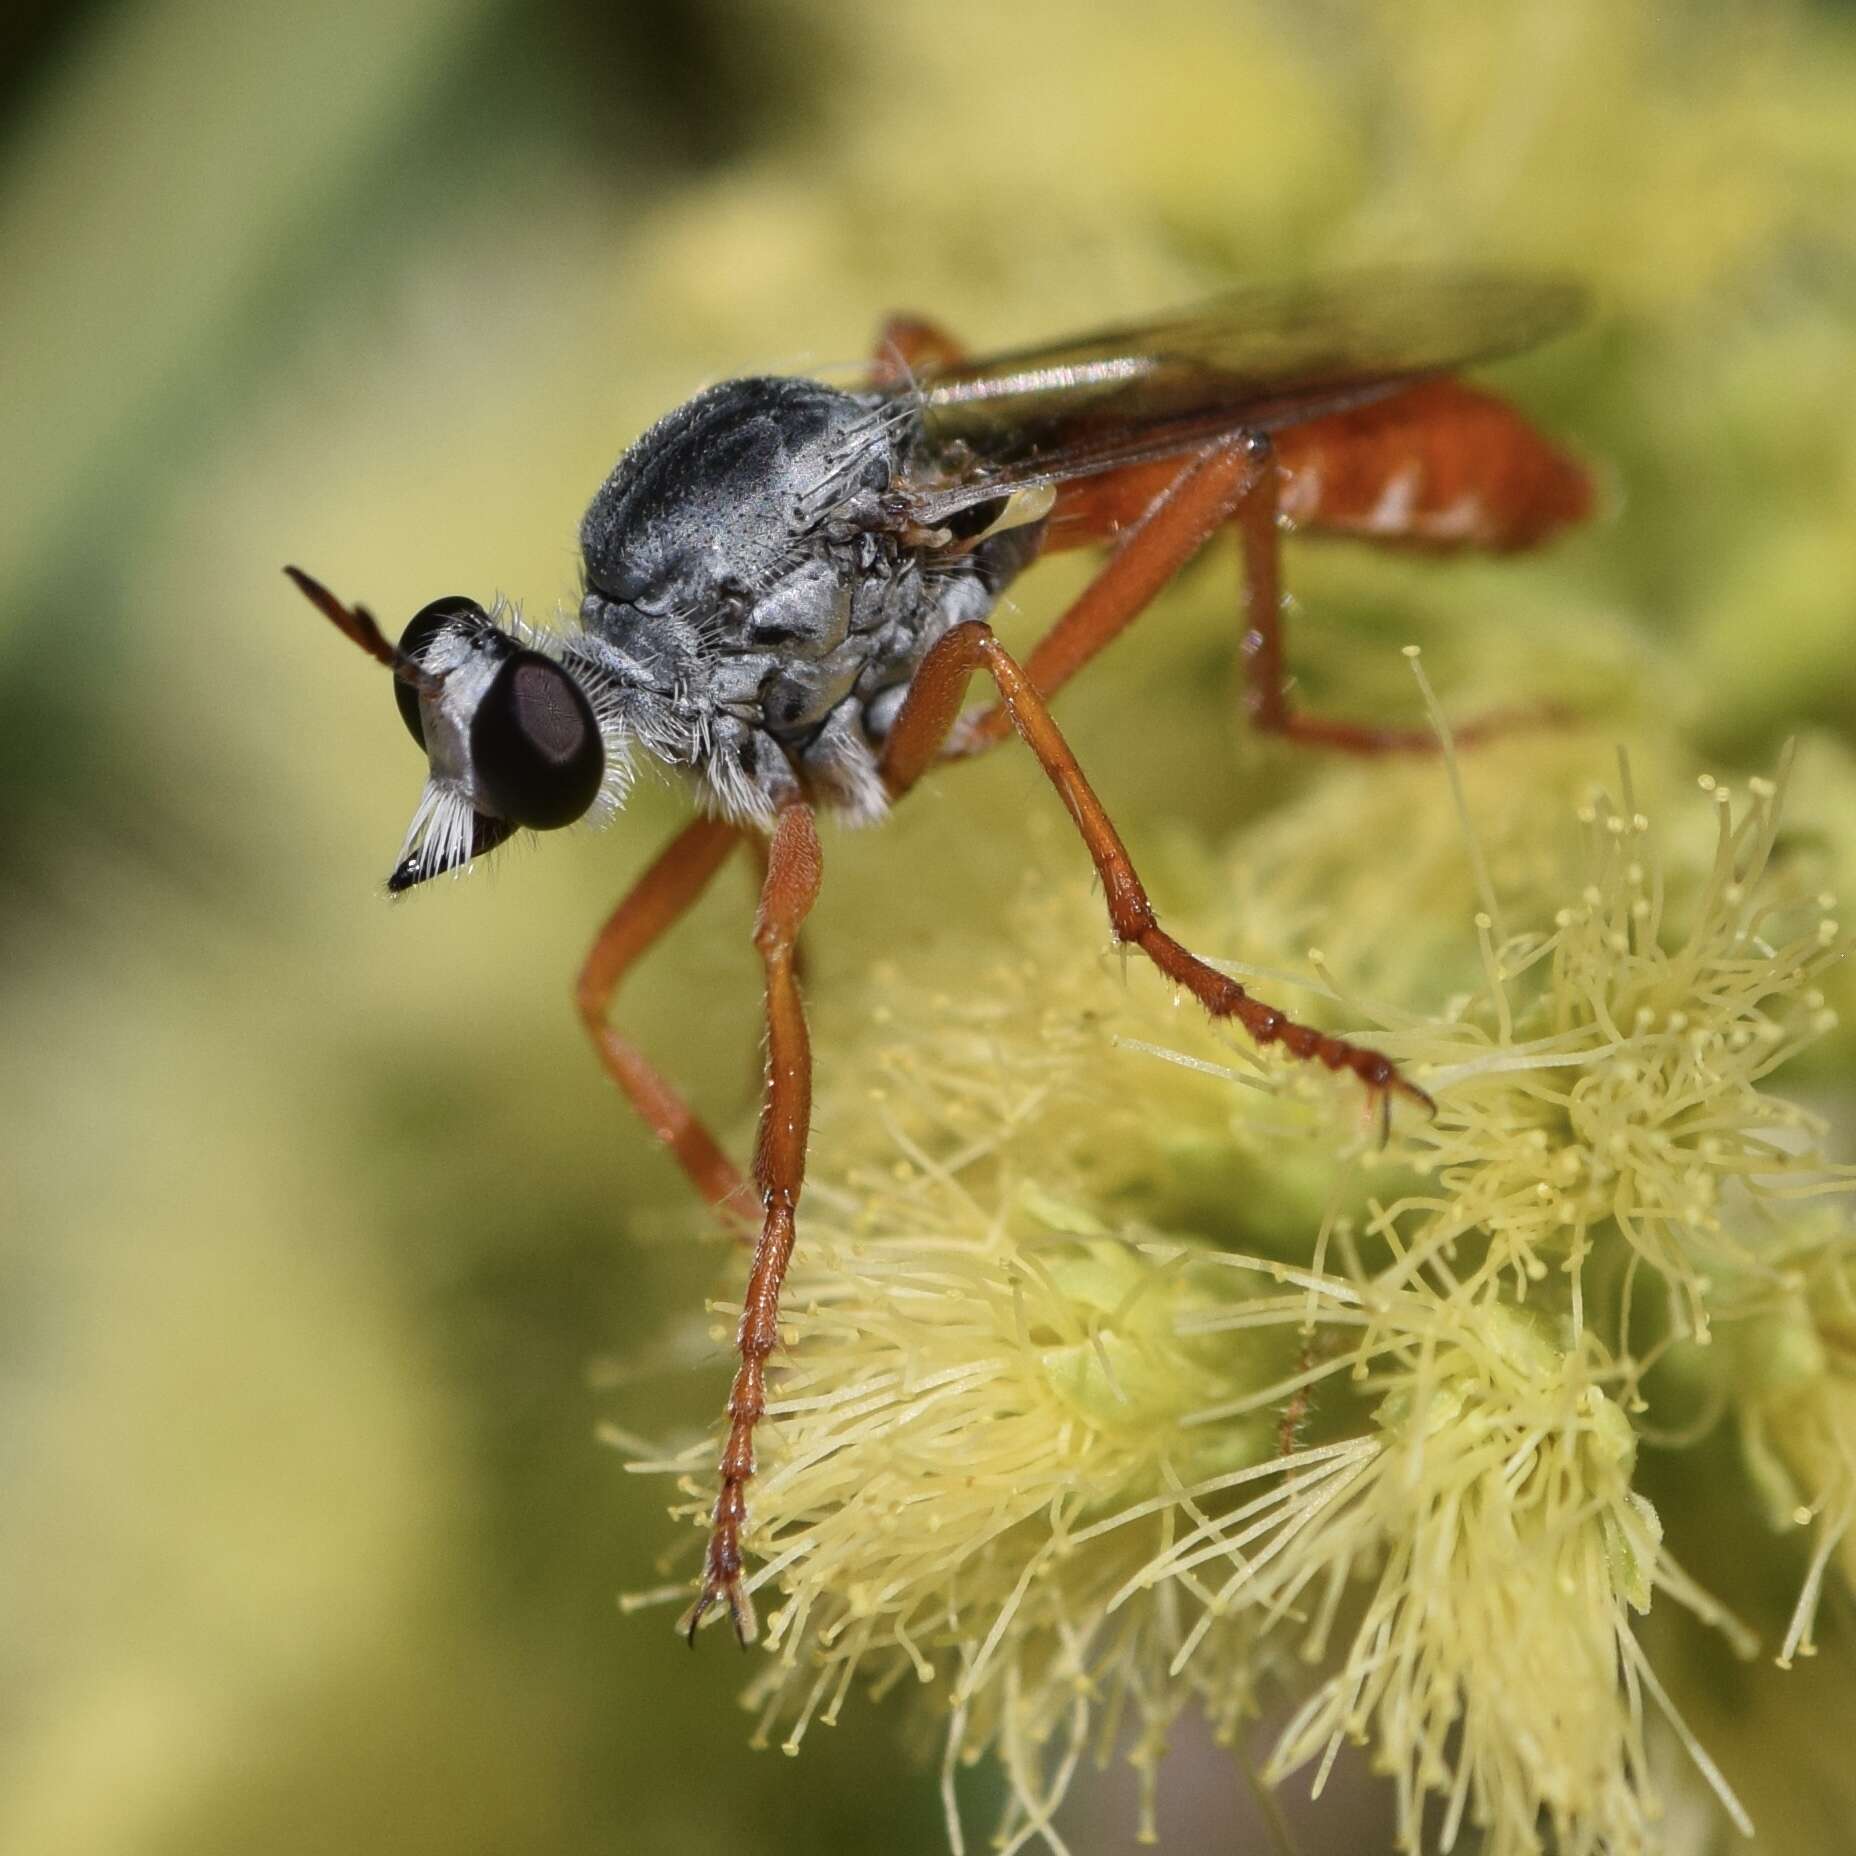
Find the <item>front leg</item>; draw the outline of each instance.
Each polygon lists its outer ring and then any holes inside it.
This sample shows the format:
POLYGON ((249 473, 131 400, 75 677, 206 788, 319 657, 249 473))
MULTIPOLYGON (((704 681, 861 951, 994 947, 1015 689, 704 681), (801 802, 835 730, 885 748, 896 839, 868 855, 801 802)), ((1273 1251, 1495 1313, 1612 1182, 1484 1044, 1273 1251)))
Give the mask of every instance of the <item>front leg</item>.
POLYGON ((769 1059, 766 1092, 754 1162, 763 1214, 737 1334, 740 1360, 728 1401, 729 1432, 720 1465, 721 1487, 715 1507, 699 1595, 678 1625, 692 1643, 707 1611, 725 1601, 739 1641, 745 1646, 758 1634, 753 1603, 743 1587, 740 1535, 746 1516, 745 1489, 755 1470, 753 1433, 765 1409, 765 1365, 777 1342, 780 1293, 796 1239, 796 1211, 803 1182, 811 1102, 811 1053, 796 968, 798 936, 821 886, 822 859, 811 808, 801 802, 787 805, 778 816, 770 843, 754 937, 765 971, 769 1059))

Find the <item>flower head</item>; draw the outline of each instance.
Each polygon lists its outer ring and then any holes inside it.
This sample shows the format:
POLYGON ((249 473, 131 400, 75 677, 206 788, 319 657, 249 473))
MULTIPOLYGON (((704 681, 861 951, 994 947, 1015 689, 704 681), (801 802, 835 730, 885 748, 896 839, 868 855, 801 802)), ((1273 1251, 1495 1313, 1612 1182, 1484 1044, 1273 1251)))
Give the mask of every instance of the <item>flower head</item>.
POLYGON ((778 1662, 755 1684, 763 1731, 795 1749, 816 1712, 832 1719, 854 1679, 882 1690, 911 1677, 930 1687, 945 1724, 950 1822, 960 1840, 950 1774, 988 1751, 1003 1762, 1013 1787, 1003 1838, 1044 1830, 1080 1758, 1133 1726, 1136 1760, 1151 1774, 1171 1719, 1194 1697, 1225 1721, 1246 1712, 1261 1661, 1248 1620, 1232 1618, 1186 1684, 1171 1670, 1199 1610, 1188 1593, 1168 1587, 1120 1602, 1143 1567, 1175 1541, 1196 1500, 1275 1476, 1281 1416, 1296 1355, 1295 1310, 1258 1304, 1252 1345, 1229 1348, 1222 1323, 1254 1300, 1228 1271, 1209 1276, 1181 1246, 1137 1242, 1029 1184, 1000 1177, 989 1192, 945 1175, 904 1177, 889 1195, 866 1200, 856 1230, 816 1220, 789 1299, 790 1342, 756 1493, 756 1581, 784 1594, 767 1631, 778 1662), (1205 1408, 1242 1409, 1215 1425, 1192 1422, 1205 1408))
POLYGON ((1318 1759, 1318 1785, 1345 1739, 1367 1740, 1396 1785, 1399 1847, 1419 1850, 1431 1796, 1436 1796, 1437 1847, 1451 1849, 1465 1820, 1483 1828, 1485 1850, 1507 1856, 1553 1849, 1570 1854, 1647 1848, 1659 1807, 1646 1750, 1643 1693, 1661 1696, 1630 1622, 1664 1588, 1716 1624, 1727 1620, 1667 1559, 1655 1510, 1631 1485, 1638 1441, 1618 1400, 1616 1371, 1591 1343, 1563 1350, 1529 1318, 1492 1302, 1423 1304, 1387 1312, 1415 1316, 1394 1347, 1373 1439, 1363 1440, 1354 1476, 1320 1506, 1293 1555, 1283 1554, 1248 1599, 1280 1611, 1305 1586, 1321 1593, 1304 1650, 1311 1662, 1324 1656, 1339 1603, 1357 1582, 1366 1601, 1334 1663, 1284 1729, 1267 1772, 1276 1779, 1318 1759))
MULTIPOLYGON (((1266 1693, 1296 1703, 1267 1767, 1277 1780, 1360 1739, 1394 1781, 1404 1846, 1475 1824, 1499 1856, 1649 1848, 1660 1806, 1645 1745, 1650 1713, 1680 1727, 1633 1625, 1662 1593, 1749 1651, 1752 1637, 1683 1574, 1637 1481, 1646 1369, 1671 1348, 1706 1346, 1717 1316, 1739 1336, 1797 1271, 1777 1250, 1798 1198, 1844 1188, 1814 1117, 1769 1092, 1771 1072, 1833 1021, 1819 982, 1841 945, 1830 907, 1778 868, 1779 781, 1707 787, 1708 836, 1654 830, 1623 767, 1611 794, 1590 787, 1581 745, 1559 738, 1491 749, 1507 807, 1488 841, 1438 767, 1329 773, 1195 874, 1197 917, 1178 926, 1248 984, 1390 1051, 1437 1099, 1436 1119, 1404 1118, 1385 1148, 1335 1080, 1252 1052, 1177 1003, 1143 966, 1103 970, 1100 903, 1081 880, 1031 880, 1002 951, 943 941, 944 979, 878 969, 862 1002, 865 1074, 827 1092, 746 1541, 776 1602, 754 1705, 789 1749, 861 1683, 881 1692, 914 1677, 941 1715, 951 1834, 957 1768, 990 1753, 1010 1781, 1000 1844, 1064 1846, 1053 1815, 1078 1767, 1129 1739, 1148 1795, 1169 1725, 1191 1704, 1231 1738, 1266 1693), (1448 831, 1470 920, 1422 922, 1420 964, 1323 931, 1318 883, 1403 816, 1441 871, 1448 831), (1308 940, 1317 933, 1373 982, 1363 1000, 1308 940)), ((1832 1529, 1851 1489, 1838 1418, 1777 1459, 1832 1529)), ((1378 863, 1380 934, 1402 939, 1403 886, 1378 863)), ((1809 1316, 1822 1345, 1824 1282, 1809 1316)), ((1811 1411, 1834 1410, 1821 1374, 1811 1411)))
POLYGON ((1816 1651, 1814 1628, 1825 1577, 1840 1562, 1845 1580, 1856 1585, 1856 1246, 1840 1221, 1811 1220, 1774 1249, 1772 1274, 1749 1283, 1736 1320, 1724 1325, 1730 1367, 1716 1383, 1735 1408, 1742 1447, 1775 1529, 1812 1529, 1813 1549, 1779 1656, 1781 1665, 1816 1651))

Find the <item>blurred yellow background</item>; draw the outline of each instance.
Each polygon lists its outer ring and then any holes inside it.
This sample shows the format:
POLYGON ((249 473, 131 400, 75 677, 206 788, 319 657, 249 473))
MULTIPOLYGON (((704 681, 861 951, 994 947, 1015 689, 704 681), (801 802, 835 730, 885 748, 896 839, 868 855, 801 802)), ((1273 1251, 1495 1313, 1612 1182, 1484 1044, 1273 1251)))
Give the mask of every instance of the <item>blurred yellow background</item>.
MULTIPOLYGON (((1312 622, 1293 646, 1317 687, 1411 703, 1396 645, 1421 636, 1458 692, 1506 693, 1545 659, 1583 702, 1635 677, 1721 754, 1757 765, 1800 726, 1847 754, 1856 551, 1856 234, 1856 23, 1848 6, 1540 4, 895 4, 332 0, 317 8, 97 0, 24 13, 5 78, 0 202, 0 1151, 6 1520, 0 1528, 0 1849, 17 1852, 934 1850, 943 1842, 932 1777, 907 1757, 895 1712, 859 1708, 794 1764, 746 1749, 741 1658, 717 1634, 692 1658, 661 1611, 621 1617, 615 1596, 691 1570, 661 1487, 628 1477, 596 1426, 681 1441, 714 1420, 727 1370, 705 1303, 726 1260, 671 1169, 619 1108, 572 1019, 569 982, 601 916, 686 810, 674 786, 646 780, 613 830, 508 851, 484 872, 389 909, 379 893, 420 777, 382 676, 302 605, 278 570, 296 560, 396 627, 438 594, 509 592, 542 619, 575 596, 578 514, 627 441, 711 378, 855 365, 886 310, 916 308, 991 346, 1143 313, 1249 275, 1384 258, 1573 269, 1598 287, 1595 323, 1505 378, 1610 472, 1614 519, 1541 560, 1450 569, 1341 554, 1292 562, 1312 622)), ((1225 824, 1258 804, 1231 721, 1230 563, 1220 561, 1074 695, 1065 720, 1133 837, 1225 824)), ((1013 821, 1045 803, 1032 768, 1007 755, 928 792, 881 835, 831 837, 814 972, 827 1063, 833 977, 922 945, 943 911, 996 907, 1028 851, 1013 821)), ((745 879, 728 879, 628 999, 630 1019, 740 1142, 750 1128, 757 1033, 745 879)), ((1173 1848, 1225 1848, 1240 1779, 1215 1764, 1162 1799, 1173 1848)), ((1078 1798, 1075 1847, 1123 1848, 1132 1818, 1078 1798)), ((1024 589, 1025 628, 1073 582, 1057 567, 1024 589)))

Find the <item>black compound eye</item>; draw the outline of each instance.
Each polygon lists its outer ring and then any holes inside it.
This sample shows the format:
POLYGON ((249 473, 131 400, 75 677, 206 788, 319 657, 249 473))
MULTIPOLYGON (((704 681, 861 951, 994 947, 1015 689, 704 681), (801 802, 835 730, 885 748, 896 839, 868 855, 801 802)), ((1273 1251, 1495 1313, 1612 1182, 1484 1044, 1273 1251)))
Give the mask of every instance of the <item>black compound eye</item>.
MULTIPOLYGON (((479 603, 464 596, 448 596, 427 604, 411 620, 401 635, 398 647, 402 655, 422 663, 424 650, 441 631, 463 619, 489 624, 488 616, 479 603)), ((418 690, 396 676, 394 686, 396 702, 408 730, 423 750, 425 743, 418 690)))
POLYGON ((536 829, 551 829, 570 824, 585 814, 597 796, 604 771, 604 749, 589 702, 573 678, 556 661, 530 650, 517 651, 496 675, 471 722, 471 762, 480 797, 488 810, 517 824, 536 829))

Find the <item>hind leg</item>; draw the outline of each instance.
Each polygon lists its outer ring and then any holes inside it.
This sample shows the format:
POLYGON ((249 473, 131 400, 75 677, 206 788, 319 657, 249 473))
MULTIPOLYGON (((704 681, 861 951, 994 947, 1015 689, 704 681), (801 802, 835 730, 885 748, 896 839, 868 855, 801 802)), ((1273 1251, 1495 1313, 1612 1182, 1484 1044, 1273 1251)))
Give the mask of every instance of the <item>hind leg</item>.
MULTIPOLYGON (((1280 564, 1283 473, 1272 445, 1261 439, 1256 477, 1232 517, 1240 536, 1243 573, 1242 600, 1244 631, 1241 646, 1245 677, 1245 707, 1252 725, 1259 731, 1363 756, 1437 751, 1442 743, 1433 728, 1362 723, 1304 714, 1291 706, 1283 643, 1283 595, 1280 564)), ((1470 745, 1519 727, 1552 719, 1549 710, 1540 709, 1497 711, 1451 729, 1455 745, 1470 745)))

